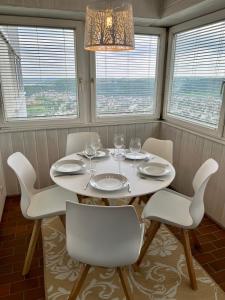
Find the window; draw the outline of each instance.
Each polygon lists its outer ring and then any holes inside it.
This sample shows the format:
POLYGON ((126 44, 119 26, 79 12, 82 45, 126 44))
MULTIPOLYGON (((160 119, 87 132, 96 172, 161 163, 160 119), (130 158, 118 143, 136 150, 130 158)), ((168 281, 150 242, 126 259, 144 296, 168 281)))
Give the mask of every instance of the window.
POLYGON ((45 119, 53 119, 69 117, 79 117, 79 112, 77 92, 77 85, 75 37, 75 31, 71 29, 23 26, 6 26, 0 26, 0 78, 3 112, 5 121, 45 119))
POLYGON ((157 91, 156 87, 157 65, 158 54, 159 36, 155 35, 137 34, 135 36, 135 50, 123 52, 97 52, 95 57, 96 71, 96 83, 95 87, 96 91, 96 113, 97 117, 116 116, 120 116, 151 115, 155 114, 156 108, 156 97, 157 91))
POLYGON ((222 85, 225 78, 225 21, 220 22, 200 27, 175 34, 173 38, 173 51, 171 59, 170 74, 167 107, 167 116, 190 123, 194 123, 203 127, 214 130, 218 129, 221 117, 221 111, 223 99, 221 91, 222 85))

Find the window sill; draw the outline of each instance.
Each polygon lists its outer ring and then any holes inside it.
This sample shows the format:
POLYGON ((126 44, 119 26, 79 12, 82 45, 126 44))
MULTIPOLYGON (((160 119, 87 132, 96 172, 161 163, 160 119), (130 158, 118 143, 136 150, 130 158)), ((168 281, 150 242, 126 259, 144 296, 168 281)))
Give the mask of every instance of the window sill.
POLYGON ((189 128, 185 126, 179 125, 167 120, 161 120, 160 122, 163 124, 167 125, 180 130, 185 131, 192 134, 196 135, 214 142, 225 145, 225 137, 223 136, 221 136, 221 137, 210 134, 203 133, 199 131, 192 129, 189 128))
POLYGON ((44 123, 35 124, 31 124, 25 123, 27 124, 14 125, 10 124, 10 126, 5 126, 7 125, 1 126, 0 124, 0 135, 1 133, 12 132, 29 131, 44 130, 59 129, 80 128, 94 127, 109 126, 114 126, 122 124, 125 125, 138 124, 155 123, 159 123, 160 121, 161 120, 153 119, 144 119, 142 120, 138 119, 136 120, 120 120, 119 122, 116 120, 112 121, 114 120, 109 121, 105 120, 100 122, 72 122, 74 121, 66 122, 61 122, 55 123, 54 121, 54 124, 50 122, 43 124, 44 123))

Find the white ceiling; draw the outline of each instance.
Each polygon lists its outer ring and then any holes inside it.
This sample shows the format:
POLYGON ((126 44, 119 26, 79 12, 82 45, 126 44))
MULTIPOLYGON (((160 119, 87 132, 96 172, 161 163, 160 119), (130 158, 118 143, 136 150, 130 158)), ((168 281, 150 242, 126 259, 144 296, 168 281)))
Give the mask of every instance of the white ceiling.
MULTIPOLYGON (((225 8, 225 0, 131 0, 133 4, 134 14, 137 23, 149 26, 170 26, 219 10, 225 8)), ((19 15, 36 16, 60 18, 83 19, 86 5, 94 0, 18 0, 0 0, 0 13, 3 14, 19 15)))

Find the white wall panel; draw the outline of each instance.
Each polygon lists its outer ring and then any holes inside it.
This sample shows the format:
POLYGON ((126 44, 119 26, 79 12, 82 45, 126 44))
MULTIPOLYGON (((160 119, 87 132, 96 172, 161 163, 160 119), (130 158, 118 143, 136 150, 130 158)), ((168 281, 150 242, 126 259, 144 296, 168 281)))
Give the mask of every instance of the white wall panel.
POLYGON ((65 129, 47 129, 32 131, 24 131, 0 133, 0 151, 2 155, 3 166, 6 180, 7 195, 19 194, 19 187, 16 178, 14 174, 7 165, 7 159, 9 155, 17 151, 23 152, 30 161, 34 167, 37 173, 37 187, 42 187, 50 185, 51 181, 49 177, 49 168, 55 161, 64 156, 65 151, 67 134, 71 132, 88 131, 96 131, 100 134, 102 142, 105 147, 113 147, 113 137, 116 132, 124 133, 126 140, 126 144, 129 145, 129 141, 131 137, 137 135, 144 141, 148 137, 152 136, 157 137, 159 133, 159 122, 150 122, 152 123, 140 124, 119 125, 99 126, 95 126, 65 129))
POLYGON ((174 164, 176 171, 176 177, 172 185, 176 190, 187 195, 192 195, 193 193, 192 184, 193 176, 202 163, 210 157, 214 158, 219 164, 219 170, 211 179, 205 193, 205 205, 207 214, 220 224, 225 227, 225 146, 221 144, 182 129, 171 126, 166 123, 162 123, 160 127, 160 137, 163 139, 171 139, 174 143, 174 164))

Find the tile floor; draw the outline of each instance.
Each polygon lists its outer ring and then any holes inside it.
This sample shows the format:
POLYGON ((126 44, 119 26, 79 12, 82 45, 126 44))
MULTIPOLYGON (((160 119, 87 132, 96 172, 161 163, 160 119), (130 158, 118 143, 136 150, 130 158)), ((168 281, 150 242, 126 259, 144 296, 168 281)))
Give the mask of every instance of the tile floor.
MULTIPOLYGON (((32 264, 31 271, 26 277, 22 276, 21 272, 32 228, 32 222, 25 219, 21 214, 18 197, 12 197, 7 199, 0 228, 0 300, 25 300, 44 299, 43 263, 41 239, 39 241, 32 264)), ((203 220, 196 233, 202 245, 201 251, 193 250, 193 253, 195 257, 199 262, 223 289, 225 292, 225 230, 222 229, 207 217, 206 216, 203 220)), ((179 237, 179 231, 174 233, 179 237)))

